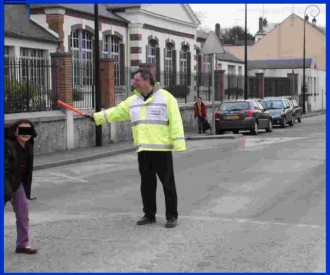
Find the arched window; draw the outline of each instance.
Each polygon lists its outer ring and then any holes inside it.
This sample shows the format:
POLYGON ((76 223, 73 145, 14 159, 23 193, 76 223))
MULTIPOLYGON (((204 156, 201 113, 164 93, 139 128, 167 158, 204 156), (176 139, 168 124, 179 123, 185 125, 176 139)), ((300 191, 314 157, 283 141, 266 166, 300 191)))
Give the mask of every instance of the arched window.
POLYGON ((173 75, 173 53, 174 45, 170 43, 169 42, 166 46, 165 51, 165 61, 164 66, 165 76, 164 83, 166 87, 169 86, 171 86, 173 83, 172 79, 173 75))
POLYGON ((188 50, 189 50, 188 46, 184 45, 181 50, 180 55, 180 84, 183 85, 187 85, 187 81, 188 63, 188 50))
POLYGON ((120 68, 120 63, 121 65, 120 58, 120 45, 121 39, 116 36, 110 35, 103 37, 103 45, 102 56, 106 58, 110 58, 114 59, 115 75, 115 85, 117 86, 121 84, 120 77, 121 77, 120 70, 123 68, 120 68))
POLYGON ((158 45, 157 41, 153 39, 149 41, 149 44, 147 48, 147 63, 156 65, 156 49, 158 45))
POLYGON ((203 58, 203 75, 204 75, 202 83, 203 86, 209 87, 210 83, 211 73, 211 59, 210 55, 204 55, 203 58))
POLYGON ((73 85, 93 85, 93 46, 94 36, 89 32, 85 30, 76 30, 71 33, 69 41, 69 47, 72 54, 73 64, 73 85))

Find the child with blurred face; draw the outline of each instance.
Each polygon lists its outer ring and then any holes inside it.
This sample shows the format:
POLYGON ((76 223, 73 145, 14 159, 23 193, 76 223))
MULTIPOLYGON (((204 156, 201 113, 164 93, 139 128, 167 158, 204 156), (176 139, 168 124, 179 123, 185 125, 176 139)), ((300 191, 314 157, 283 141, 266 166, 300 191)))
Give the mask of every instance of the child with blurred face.
POLYGON ((5 135, 5 202, 10 201, 13 207, 16 217, 16 223, 17 235, 16 248, 15 252, 18 253, 33 254, 37 253, 37 249, 32 248, 29 243, 29 203, 31 190, 33 163, 33 153, 34 139, 37 135, 32 122, 25 120, 19 120, 10 127, 5 135))
POLYGON ((16 131, 15 135, 17 139, 17 141, 24 149, 25 147, 25 143, 31 139, 32 135, 32 129, 31 124, 27 123, 20 123, 16 129, 16 131))

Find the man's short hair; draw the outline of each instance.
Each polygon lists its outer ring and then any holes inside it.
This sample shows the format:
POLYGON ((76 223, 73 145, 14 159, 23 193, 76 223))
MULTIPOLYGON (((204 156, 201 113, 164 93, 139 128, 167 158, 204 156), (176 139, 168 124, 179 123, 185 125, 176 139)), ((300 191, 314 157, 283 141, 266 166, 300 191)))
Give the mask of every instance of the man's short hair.
POLYGON ((138 70, 133 74, 135 75, 139 73, 140 73, 141 76, 144 80, 149 79, 150 84, 153 86, 154 86, 155 81, 153 76, 151 72, 147 69, 143 68, 138 70))

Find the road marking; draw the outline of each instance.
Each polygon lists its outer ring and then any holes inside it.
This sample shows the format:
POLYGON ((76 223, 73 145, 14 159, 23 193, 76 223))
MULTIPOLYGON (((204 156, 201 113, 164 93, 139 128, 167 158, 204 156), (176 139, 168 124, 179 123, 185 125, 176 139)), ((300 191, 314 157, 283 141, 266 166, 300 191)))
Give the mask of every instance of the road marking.
POLYGON ((275 137, 273 138, 247 138, 245 139, 245 143, 242 147, 242 151, 243 150, 246 148, 254 147, 259 146, 268 146, 272 144, 278 143, 287 142, 304 139, 307 139, 303 137, 275 137))
POLYGON ((78 182, 88 183, 89 181, 79 178, 75 177, 71 177, 64 174, 57 173, 51 172, 48 173, 51 174, 61 177, 66 178, 67 178, 74 181, 80 181, 78 182))

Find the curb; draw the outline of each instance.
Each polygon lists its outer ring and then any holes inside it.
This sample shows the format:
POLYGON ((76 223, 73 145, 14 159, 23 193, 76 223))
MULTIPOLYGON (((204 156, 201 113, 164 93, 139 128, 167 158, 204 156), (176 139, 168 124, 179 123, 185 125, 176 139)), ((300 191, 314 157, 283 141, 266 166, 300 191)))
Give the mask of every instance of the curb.
POLYGON ((311 117, 322 115, 326 115, 326 112, 318 112, 314 113, 310 113, 304 114, 303 113, 302 118, 306 118, 311 117))
POLYGON ((120 154, 130 152, 135 150, 137 148, 131 147, 130 148, 122 149, 114 151, 105 152, 97 154, 92 155, 88 155, 65 160, 58 161, 34 165, 33 170, 39 170, 51 168, 66 165, 68 164, 79 163, 92 160, 101 158, 120 154))
MULTIPOLYGON (((110 156, 117 155, 123 153, 131 152, 136 150, 136 148, 132 146, 128 148, 99 153, 97 154, 87 155, 64 160, 45 163, 39 164, 35 164, 33 168, 33 170, 40 170, 45 169, 62 166, 75 163, 79 163, 83 162, 97 159, 110 156)), ((235 139, 240 138, 244 135, 240 134, 228 134, 220 135, 206 134, 208 135, 200 136, 190 136, 186 137, 186 140, 196 140, 217 139, 235 139)), ((302 118, 306 118, 315 116, 324 115, 326 114, 324 113, 310 113, 302 116, 302 118)))
POLYGON ((210 135, 202 136, 195 136, 187 137, 186 140, 196 140, 213 139, 235 139, 239 138, 243 136, 243 134, 232 134, 216 135, 208 134, 210 135))
MULTIPOLYGON (((62 160, 39 164, 35 164, 33 168, 34 171, 62 166, 75 163, 79 163, 106 157, 120 154, 134 151, 137 149, 133 146, 128 148, 117 150, 116 150, 89 155, 62 160)), ((194 136, 186 137, 186 140, 195 140, 216 139, 233 139, 238 138, 242 136, 242 134, 230 135, 232 134, 229 134, 225 135, 214 135, 198 136, 194 136)))

